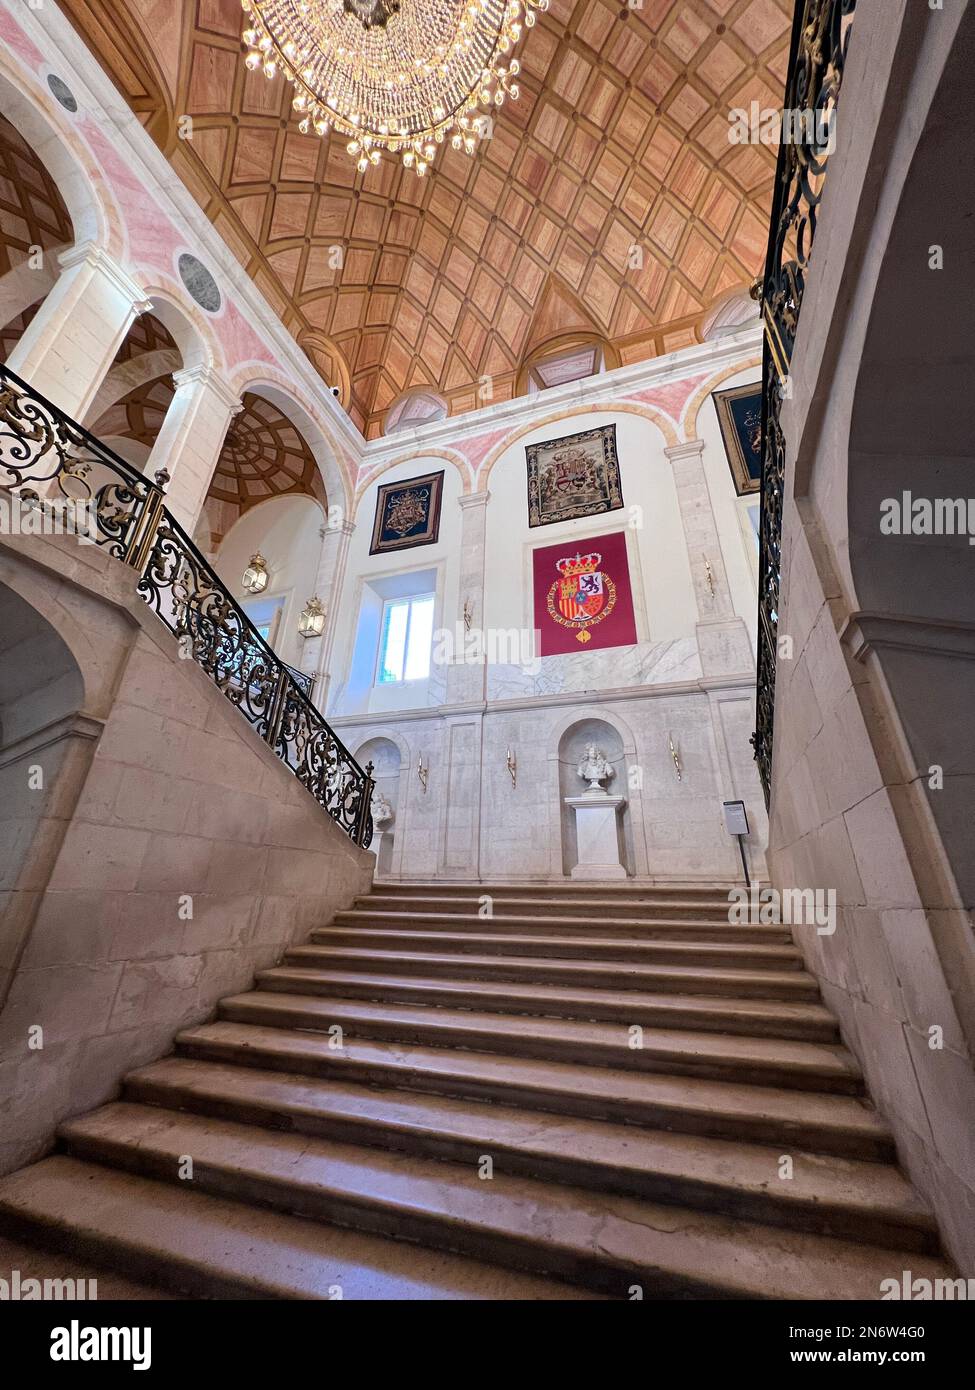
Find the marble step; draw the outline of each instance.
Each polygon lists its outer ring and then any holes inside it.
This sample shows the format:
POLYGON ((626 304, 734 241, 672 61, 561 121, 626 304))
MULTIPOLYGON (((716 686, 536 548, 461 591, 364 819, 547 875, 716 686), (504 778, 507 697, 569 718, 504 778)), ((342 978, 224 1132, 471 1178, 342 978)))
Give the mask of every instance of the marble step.
POLYGON ((918 1252, 915 1244, 931 1218, 911 1203, 900 1211, 901 1230, 909 1246, 882 1248, 687 1208, 555 1184, 504 1173, 482 1180, 476 1166, 396 1154, 199 1116, 118 1102, 61 1126, 61 1137, 73 1156, 183 1186, 178 1175, 186 1155, 193 1156, 193 1190, 225 1199, 242 1200, 364 1232, 390 1235, 532 1273, 561 1277, 618 1297, 628 1297, 635 1282, 651 1297, 661 1292, 800 1298, 804 1296, 877 1297, 881 1280, 902 1267, 928 1277, 947 1277, 947 1266, 918 1252))
POLYGON ((537 1276, 510 1271, 445 1251, 420 1250, 396 1241, 208 1195, 184 1183, 174 1186, 58 1154, 0 1181, 0 1228, 15 1230, 24 1238, 99 1262, 110 1270, 122 1268, 169 1289, 194 1296, 235 1299, 366 1300, 579 1300, 599 1295, 537 1276))
POLYGON ((740 881, 728 882, 709 881, 655 884, 624 882, 588 883, 573 881, 472 882, 468 881, 451 881, 441 878, 434 883, 429 880, 404 881, 382 880, 375 885, 379 892, 409 896, 435 894, 475 900, 486 893, 497 898, 524 896, 553 900, 585 898, 600 904, 617 901, 650 903, 674 900, 721 901, 726 907, 729 891, 745 887, 740 881))
MULTIPOLYGON (((433 889, 429 895, 399 895, 381 888, 377 891, 357 898, 351 911, 422 914, 426 917, 443 914, 473 916, 486 923, 494 919, 525 918, 535 920, 551 918, 566 925, 574 918, 602 923, 608 920, 628 927, 653 926, 658 923, 707 923, 727 928, 729 924, 729 905, 725 897, 697 902, 679 899, 648 903, 638 901, 608 902, 595 898, 560 898, 556 900, 527 896, 450 896, 433 889), (486 901, 490 902, 492 918, 479 917, 486 901)), ((756 929, 764 933, 779 932, 787 937, 789 929, 785 926, 759 925, 756 929)))
POLYGON ((360 949, 311 945, 291 948, 284 957, 288 964, 438 977, 571 985, 616 990, 666 991, 704 995, 725 995, 743 998, 819 1001, 817 980, 805 970, 735 969, 697 965, 673 965, 496 955, 476 955, 384 950, 374 947, 360 949))
MULTIPOLYGON (((373 908, 360 899, 362 906, 335 914, 332 925, 340 927, 364 926, 392 930, 416 930, 545 936, 604 935, 608 938, 641 941, 651 940, 732 943, 792 946, 790 930, 783 926, 765 925, 751 926, 732 924, 725 920, 662 917, 644 920, 598 914, 594 909, 572 916, 501 913, 488 917, 458 910, 413 910, 406 902, 385 908, 379 900, 373 908)), ((428 900, 419 898, 418 903, 426 907, 428 900)))
POLYGON ((936 1251, 936 1231, 929 1216, 895 1166, 791 1150, 792 1177, 780 1177, 781 1147, 632 1127, 584 1118, 545 1116, 510 1106, 390 1091, 173 1057, 133 1072, 125 1081, 124 1100, 346 1143, 440 1159, 474 1167, 487 1154, 495 1171, 727 1214, 837 1236, 854 1227, 863 1241, 936 1251))
POLYGON ((783 945, 753 945, 732 941, 728 943, 630 940, 598 937, 573 937, 502 934, 469 930, 429 932, 402 929, 391 931, 360 926, 316 928, 311 935, 314 943, 326 946, 428 951, 525 956, 544 958, 619 961, 648 964, 721 966, 802 970, 802 956, 796 947, 783 945))
POLYGON ((660 1026, 825 1042, 839 1042, 839 1031, 835 1019, 822 1004, 714 997, 705 995, 645 994, 538 984, 500 983, 353 972, 297 966, 279 966, 257 973, 257 987, 290 993, 327 994, 338 997, 450 1006, 465 1009, 660 1026))
POLYGON ((893 1140, 884 1123, 866 1100, 846 1095, 761 1086, 684 1075, 629 1071, 538 1059, 345 1037, 342 1051, 335 1049, 326 1035, 277 1027, 220 1021, 184 1030, 176 1039, 178 1055, 365 1085, 492 1102, 559 1115, 571 1115, 696 1134, 782 1145, 879 1161, 894 1159, 893 1140))
POLYGON ((536 1018, 272 992, 259 990, 225 998, 218 1005, 219 1019, 325 1032, 337 1024, 348 1036, 547 1059, 628 1070, 659 1071, 731 1079, 746 1083, 860 1094, 863 1080, 852 1056, 841 1046, 776 1039, 738 1037, 702 1032, 642 1028, 642 1046, 632 1046, 628 1025, 536 1018))

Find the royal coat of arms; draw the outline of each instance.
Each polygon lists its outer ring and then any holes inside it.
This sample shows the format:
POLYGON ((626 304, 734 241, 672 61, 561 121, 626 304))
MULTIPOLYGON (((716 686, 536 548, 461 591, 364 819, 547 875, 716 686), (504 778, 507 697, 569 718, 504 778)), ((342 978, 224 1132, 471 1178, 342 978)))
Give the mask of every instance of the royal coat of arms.
POLYGON ((552 441, 527 446, 529 525, 533 527, 556 523, 618 509, 623 507, 616 443, 615 425, 609 425, 552 441))
POLYGON ((591 640, 590 626, 609 616, 616 604, 616 584, 599 569, 603 556, 597 552, 558 558, 555 567, 561 577, 550 588, 547 599, 548 611, 553 620, 574 629, 576 640, 583 644, 591 640))
POLYGON ((370 554, 435 543, 438 538, 442 489, 444 473, 438 473, 379 486, 370 554))
POLYGON ((564 538, 561 543, 536 547, 532 554, 534 623, 539 635, 539 656, 547 656, 634 644, 637 640, 626 531, 588 537, 588 547, 572 547, 564 538))

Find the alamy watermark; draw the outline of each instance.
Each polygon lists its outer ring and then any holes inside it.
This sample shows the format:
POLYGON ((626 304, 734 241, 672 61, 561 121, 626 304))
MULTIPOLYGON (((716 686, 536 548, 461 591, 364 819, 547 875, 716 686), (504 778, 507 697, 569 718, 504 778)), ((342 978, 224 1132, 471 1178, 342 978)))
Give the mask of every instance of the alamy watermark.
POLYGON ((753 145, 764 144, 772 146, 787 144, 807 146, 830 155, 835 147, 835 130, 832 110, 807 108, 785 109, 763 107, 754 99, 748 108, 732 108, 728 114, 730 143, 738 145, 753 145))
POLYGON ((918 497, 905 490, 900 496, 883 499, 880 508, 880 530, 882 535, 943 536, 967 536, 969 545, 975 545, 975 498, 940 498, 918 497))
POLYGON ((39 1278, 23 1275, 19 1269, 12 1269, 7 1277, 0 1277, 0 1301, 97 1301, 97 1279, 53 1278, 39 1278))
POLYGON ((7 498, 0 497, 0 534, 29 536, 74 535, 81 544, 97 544, 99 539, 98 510, 94 499, 51 498, 42 499, 17 494, 7 498))
POLYGON ((728 920, 731 925, 814 925, 818 935, 832 936, 835 932, 837 917, 837 897, 835 889, 794 888, 781 890, 752 884, 750 888, 740 887, 729 890, 728 897, 729 905, 728 920))

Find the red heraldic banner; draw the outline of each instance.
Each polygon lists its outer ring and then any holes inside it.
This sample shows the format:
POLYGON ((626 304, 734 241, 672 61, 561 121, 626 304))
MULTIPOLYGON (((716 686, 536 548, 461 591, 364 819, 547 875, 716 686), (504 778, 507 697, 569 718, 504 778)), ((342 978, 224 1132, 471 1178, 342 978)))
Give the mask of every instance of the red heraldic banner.
POLYGON ((541 633, 540 656, 634 644, 637 639, 627 557, 626 533, 619 531, 586 540, 584 544, 573 545, 570 541, 537 549, 533 553, 534 603, 534 625, 541 633))

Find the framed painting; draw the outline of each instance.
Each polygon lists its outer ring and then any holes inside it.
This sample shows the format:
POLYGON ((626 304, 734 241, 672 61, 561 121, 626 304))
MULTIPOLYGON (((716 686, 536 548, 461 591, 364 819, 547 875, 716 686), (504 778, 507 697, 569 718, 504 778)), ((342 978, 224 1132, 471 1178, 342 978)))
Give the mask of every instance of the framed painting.
POLYGON ((443 471, 393 483, 381 484, 378 489, 375 515, 370 554, 385 553, 434 543, 438 540, 444 475, 443 471))
POLYGON ((759 491, 761 486, 762 458, 761 424, 762 414, 762 394, 760 384, 751 384, 713 393, 716 408, 724 442, 737 493, 743 495, 759 491))
POLYGON ((529 526, 538 527, 612 511, 623 507, 616 439, 616 425, 612 424, 554 440, 526 446, 529 526))

